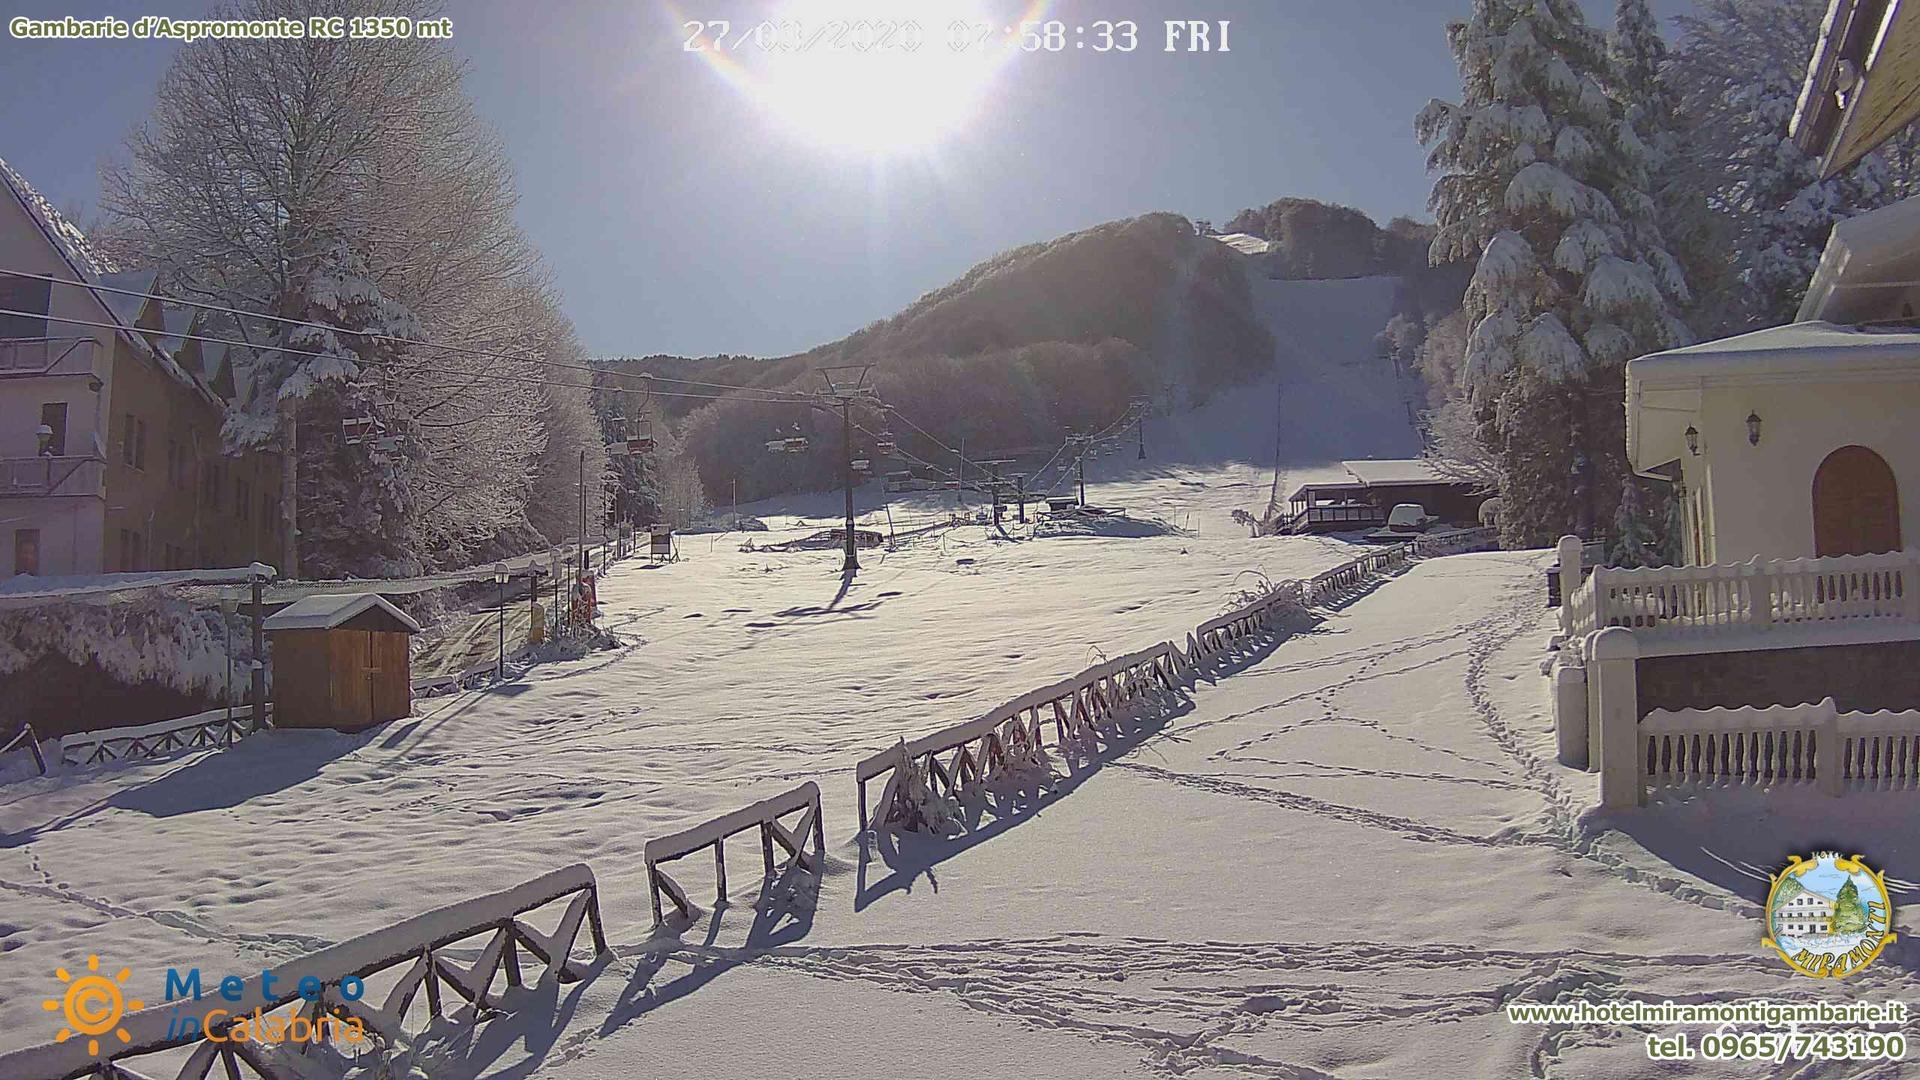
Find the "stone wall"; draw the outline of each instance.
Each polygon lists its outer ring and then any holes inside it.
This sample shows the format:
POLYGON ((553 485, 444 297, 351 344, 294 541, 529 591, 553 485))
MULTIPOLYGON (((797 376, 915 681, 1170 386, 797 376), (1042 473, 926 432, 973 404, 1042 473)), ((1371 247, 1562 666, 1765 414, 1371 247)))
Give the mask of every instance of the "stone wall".
POLYGON ((1920 641, 1647 657, 1638 658, 1636 669, 1638 708, 1641 717, 1656 708, 1671 709, 1804 704, 1832 696, 1841 712, 1920 708, 1920 641))

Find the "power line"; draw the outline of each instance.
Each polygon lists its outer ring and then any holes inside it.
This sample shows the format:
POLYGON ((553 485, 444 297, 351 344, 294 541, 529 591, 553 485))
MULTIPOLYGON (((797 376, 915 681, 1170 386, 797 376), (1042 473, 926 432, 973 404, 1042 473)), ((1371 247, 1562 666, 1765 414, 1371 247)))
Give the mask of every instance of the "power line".
MULTIPOLYGON (((225 314, 293 326, 318 329, 365 339, 501 360, 538 363, 551 367, 601 374, 625 375, 602 366, 545 359, 529 354, 516 354, 350 329, 323 323, 243 310, 214 303, 1 267, 0 274, 215 311, 225 314)), ((630 377, 665 381, 678 384, 800 397, 802 392, 697 381, 642 372, 630 377)), ((159 331, 163 336, 191 338, 190 334, 159 331)), ((297 355, 334 355, 322 353, 305 353, 289 349, 277 349, 297 355)), ((274 349, 278 347, 244 343, 249 348, 274 349)))

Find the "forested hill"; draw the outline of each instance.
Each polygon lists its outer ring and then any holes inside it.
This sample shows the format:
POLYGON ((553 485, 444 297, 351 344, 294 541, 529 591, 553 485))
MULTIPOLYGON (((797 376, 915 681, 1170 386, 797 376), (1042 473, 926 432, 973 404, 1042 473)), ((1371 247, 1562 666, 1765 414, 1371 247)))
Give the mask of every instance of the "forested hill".
MULTIPOLYGON (((996 255, 891 317, 809 352, 776 359, 724 356, 695 359, 662 356, 605 361, 611 370, 768 388, 817 387, 816 366, 870 363, 880 396, 950 446, 965 438, 970 456, 1058 441, 1067 431, 1098 429, 1120 415, 1134 396, 1199 400, 1268 369, 1275 355, 1274 339, 1255 309, 1247 277, 1275 274, 1270 260, 1251 262, 1177 214, 1157 213, 1109 223, 996 255)), ((731 399, 715 402, 660 397, 653 415, 674 420, 674 451, 693 466, 707 492, 725 492, 737 478, 740 499, 837 483, 838 439, 815 439, 809 455, 769 454, 764 443, 779 435, 812 434, 817 418, 804 408, 731 399)), ((1309 265, 1334 268, 1337 247, 1353 243, 1361 273, 1385 258, 1412 263, 1411 248, 1425 246, 1414 225, 1390 235, 1354 210, 1328 219, 1340 224, 1355 216, 1367 230, 1328 230, 1297 209, 1276 214, 1271 225, 1309 265)), ((929 441, 896 424, 902 450, 942 465, 952 464, 929 441)), ((876 431, 885 420, 876 411, 860 421, 876 431)))
MULTIPOLYGON (((782 359, 651 357, 607 362, 612 369, 761 387, 816 387, 816 366, 872 363, 874 384, 882 397, 942 440, 986 452, 1055 441, 1067 432, 1108 425, 1134 396, 1161 395, 1178 362, 1180 381, 1199 394, 1263 370, 1272 362, 1274 343, 1254 314, 1240 256, 1202 235, 1181 215, 1158 213, 1106 224, 997 255, 894 315, 832 343, 782 359)), ((728 399, 714 403, 658 398, 655 414, 677 418, 678 453, 690 458, 708 492, 726 491, 737 477, 741 499, 835 483, 838 439, 817 439, 808 455, 769 455, 763 445, 777 434, 807 433, 816 421, 805 408, 728 399)), ((901 428, 901 449, 946 464, 930 442, 901 428)), ((883 420, 876 412, 861 422, 872 428, 883 420)))

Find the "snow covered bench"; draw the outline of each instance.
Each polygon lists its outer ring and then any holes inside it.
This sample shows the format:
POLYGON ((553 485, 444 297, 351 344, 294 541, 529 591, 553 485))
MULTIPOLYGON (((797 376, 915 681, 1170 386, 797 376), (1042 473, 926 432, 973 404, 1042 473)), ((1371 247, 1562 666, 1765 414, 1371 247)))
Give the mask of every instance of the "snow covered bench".
MULTIPOLYGON (((378 1055, 405 1048, 408 1010, 423 989, 432 1018, 441 1019, 443 995, 449 990, 472 1005, 474 1015, 502 1008, 506 1002, 490 990, 503 969, 509 989, 523 986, 520 951, 544 965, 544 975, 565 984, 585 977, 588 971, 571 957, 582 925, 589 929, 596 957, 607 954, 593 873, 585 864, 574 864, 502 891, 455 903, 296 958, 244 982, 239 1000, 247 1006, 264 1003, 261 1012, 288 1021, 303 1016, 310 1025, 324 1013, 359 1020, 369 1036, 360 1053, 378 1055), (553 933, 542 933, 525 924, 524 916, 563 900, 568 901, 553 933), (450 947, 483 935, 489 938, 472 965, 457 964, 446 953, 450 947), (369 978, 405 965, 406 969, 375 1001, 366 984, 369 978)), ((253 1074, 276 1080, 309 1074, 285 1055, 296 1051, 230 1037, 234 1026, 253 1022, 252 1008, 237 1007, 210 1033, 182 1023, 178 1001, 157 1003, 124 1016, 119 1026, 128 1040, 101 1039, 102 1055, 88 1054, 86 1038, 51 1042, 0 1055, 0 1076, 12 1080, 67 1080, 79 1077, 136 1075, 122 1066, 131 1058, 189 1047, 193 1048, 176 1075, 185 1080, 240 1076, 242 1064, 253 1074)))
POLYGON ((217 709, 149 724, 87 731, 64 736, 59 742, 59 760, 65 764, 86 765, 151 758, 193 749, 230 747, 236 740, 271 724, 272 704, 266 706, 267 722, 257 725, 253 723, 251 705, 217 709))
POLYGON ((716 904, 727 900, 725 841, 730 836, 759 827, 766 882, 777 880, 796 867, 820 874, 824 852, 824 829, 819 788, 812 780, 797 787, 675 833, 647 841, 643 850, 655 927, 663 924, 662 895, 666 896, 684 918, 694 913, 684 888, 659 866, 712 846, 714 851, 716 876, 716 904), (776 843, 787 852, 787 861, 777 868, 773 849, 776 843), (780 820, 784 815, 803 814, 791 829, 780 820), (815 845, 811 855, 805 850, 809 832, 815 845))

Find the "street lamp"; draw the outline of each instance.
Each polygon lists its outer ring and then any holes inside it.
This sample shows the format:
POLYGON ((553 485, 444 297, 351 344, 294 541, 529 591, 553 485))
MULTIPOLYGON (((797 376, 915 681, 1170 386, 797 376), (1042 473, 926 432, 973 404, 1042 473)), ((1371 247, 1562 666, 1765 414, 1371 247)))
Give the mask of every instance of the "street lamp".
POLYGON ((510 573, 505 562, 499 562, 494 569, 494 579, 499 587, 498 623, 499 629, 499 648, 496 677, 496 681, 504 681, 504 620, 506 608, 506 585, 510 578, 510 573))
POLYGON ((1746 420, 1750 445, 1757 446, 1760 441, 1762 420, 1755 411, 1750 413, 1746 420))
POLYGON ((1694 456, 1699 456, 1699 433, 1695 427, 1689 425, 1684 434, 1689 453, 1694 456))

